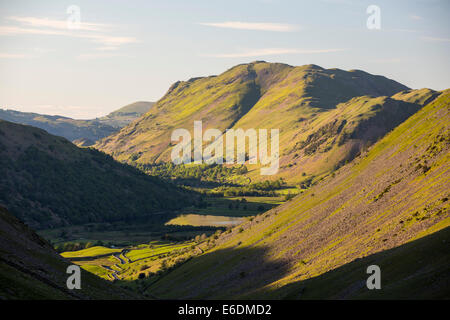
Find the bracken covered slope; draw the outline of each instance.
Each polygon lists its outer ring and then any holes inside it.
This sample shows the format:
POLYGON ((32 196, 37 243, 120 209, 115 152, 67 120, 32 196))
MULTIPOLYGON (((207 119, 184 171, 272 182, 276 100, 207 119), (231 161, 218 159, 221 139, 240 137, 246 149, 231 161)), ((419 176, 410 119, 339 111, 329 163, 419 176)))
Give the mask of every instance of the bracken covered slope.
MULTIPOLYGON (((198 78, 173 84, 164 97, 144 116, 116 133, 98 142, 95 147, 110 154, 118 160, 140 163, 150 163, 170 160, 171 151, 174 145, 170 140, 172 131, 182 127, 192 133, 194 121, 203 120, 203 129, 216 128, 223 132, 228 128, 280 129, 280 170, 276 177, 282 177, 288 180, 305 180, 326 175, 355 156, 422 107, 439 94, 429 89, 411 91, 405 86, 392 80, 357 70, 325 69, 315 65, 308 65, 296 67, 278 63, 255 62, 236 66, 217 76, 198 78)), ((254 181, 268 177, 261 176, 258 165, 250 165, 248 176, 254 181)))
POLYGON ((449 209, 450 171, 450 89, 397 127, 351 163, 340 168, 337 172, 301 195, 282 205, 252 219, 220 236, 209 250, 203 245, 205 253, 174 270, 149 289, 155 296, 177 298, 290 298, 450 298, 450 216, 449 209), (382 290, 369 291, 365 284, 367 278, 366 269, 372 263, 381 267, 382 290))

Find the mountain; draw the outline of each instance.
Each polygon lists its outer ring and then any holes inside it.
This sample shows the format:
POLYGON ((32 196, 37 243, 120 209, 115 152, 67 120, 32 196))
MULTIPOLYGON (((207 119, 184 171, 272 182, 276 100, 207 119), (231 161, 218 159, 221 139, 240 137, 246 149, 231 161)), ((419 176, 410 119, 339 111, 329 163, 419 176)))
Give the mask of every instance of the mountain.
POLYGON ((136 102, 113 112, 104 117, 90 120, 78 120, 66 117, 55 115, 55 116, 9 110, 0 109, 0 119, 21 124, 34 126, 45 130, 51 134, 61 136, 82 146, 92 145, 98 140, 111 134, 139 117, 150 109, 153 103, 151 102, 136 102))
POLYGON ((153 102, 139 101, 125 106, 115 111, 114 111, 103 117, 95 119, 101 123, 112 126, 117 128, 121 128, 140 117, 142 115, 148 112, 155 103, 153 102))
POLYGON ((34 126, 43 129, 52 134, 64 137, 70 141, 74 141, 78 139, 86 139, 92 142, 94 142, 117 131, 117 129, 107 124, 100 123, 94 120, 77 120, 70 118, 56 115, 56 116, 25 112, 21 112, 13 110, 6 110, 0 109, 0 119, 16 123, 34 126))
MULTIPOLYGON (((180 81, 173 84, 165 95, 141 118, 98 142, 95 147, 112 155, 115 159, 141 164, 169 161, 172 148, 171 133, 178 128, 188 129, 192 134, 194 121, 203 120, 203 132, 209 128, 216 128, 223 132, 228 128, 280 129, 280 169, 277 176, 296 182, 321 178, 351 159, 422 107, 439 94, 429 89, 414 91, 395 81, 358 70, 325 69, 315 65, 308 65, 295 67, 284 64, 257 61, 253 63, 238 65, 219 75, 180 81)), ((268 176, 261 176, 257 165, 251 165, 247 175, 253 182, 268 176)))
POLYGON ((136 294, 122 289, 88 272, 81 270, 81 290, 68 290, 65 282, 69 276, 66 272, 67 268, 71 263, 56 253, 48 242, 40 237, 33 231, 12 215, 4 208, 0 206, 0 300, 22 299, 20 300, 40 299, 135 299, 139 298, 136 294))
POLYGON ((149 219, 156 213, 179 208, 190 202, 191 195, 157 178, 148 176, 134 168, 117 162, 107 155, 91 148, 79 148, 64 138, 52 135, 41 129, 0 120, 0 204, 6 207, 14 214, 33 228, 47 228, 71 224, 80 224, 89 222, 122 221, 134 221, 138 219, 149 219))
MULTIPOLYGON (((450 88, 413 115, 352 161, 307 191, 282 205, 257 216, 203 244, 204 253, 175 269, 149 288, 149 292, 161 298, 219 298, 320 299, 326 298, 343 299, 376 298, 426 299, 450 297, 450 213, 450 88), (367 290, 367 267, 374 264, 381 268, 381 290, 367 290)), ((411 98, 414 94, 403 93, 411 98)))

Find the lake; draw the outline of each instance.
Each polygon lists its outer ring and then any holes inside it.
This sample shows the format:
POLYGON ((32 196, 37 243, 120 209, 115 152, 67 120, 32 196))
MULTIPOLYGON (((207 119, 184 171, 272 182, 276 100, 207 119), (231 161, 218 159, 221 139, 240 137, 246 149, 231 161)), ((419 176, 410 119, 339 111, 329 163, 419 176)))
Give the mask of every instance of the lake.
POLYGON ((241 217, 219 216, 211 215, 189 214, 183 214, 167 222, 166 225, 180 225, 203 226, 213 226, 218 227, 235 226, 240 224, 245 221, 245 217, 241 217))

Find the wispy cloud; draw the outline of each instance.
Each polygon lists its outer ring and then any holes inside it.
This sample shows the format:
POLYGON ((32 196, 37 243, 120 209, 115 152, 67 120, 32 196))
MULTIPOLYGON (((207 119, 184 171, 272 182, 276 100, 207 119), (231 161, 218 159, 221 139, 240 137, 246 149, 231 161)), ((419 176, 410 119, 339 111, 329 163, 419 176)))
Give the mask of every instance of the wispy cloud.
POLYGON ((446 38, 434 37, 425 36, 420 38, 422 39, 422 40, 434 42, 450 42, 450 38, 446 38))
POLYGON ((377 63, 398 63, 407 62, 411 60, 412 59, 402 58, 383 58, 379 59, 374 59, 370 60, 370 62, 377 63))
POLYGON ((22 59, 31 57, 30 55, 24 54, 20 54, 4 53, 0 53, 0 59, 22 59))
POLYGON ((409 18, 413 20, 423 20, 423 17, 422 17, 418 15, 413 14, 409 15, 409 18))
POLYGON ((114 57, 123 56, 122 54, 114 53, 84 53, 86 54, 81 54, 77 56, 78 59, 83 60, 88 60, 102 58, 110 58, 114 57))
POLYGON ((225 28, 243 30, 271 31, 280 32, 293 32, 301 28, 297 25, 278 23, 256 22, 247 22, 231 21, 226 22, 208 23, 198 23, 201 25, 216 27, 221 28, 225 28))
POLYGON ((268 56, 290 54, 313 54, 328 53, 344 51, 347 49, 309 49, 287 48, 264 48, 262 49, 256 49, 243 51, 235 53, 212 54, 208 54, 202 55, 207 57, 226 58, 240 58, 251 57, 268 56))
POLYGON ((14 26, 8 25, 0 26, 0 36, 29 35, 38 35, 61 36, 87 39, 100 44, 109 50, 116 50, 121 46, 127 44, 139 42, 136 38, 127 36, 121 36, 111 35, 106 32, 111 32, 112 26, 106 24, 102 24, 86 22, 80 23, 80 29, 72 30, 67 27, 67 21, 63 20, 54 20, 45 18, 27 17, 9 17, 9 20, 19 23, 19 26, 14 26))
POLYGON ((398 28, 387 28, 385 29, 381 29, 385 32, 392 32, 409 33, 417 33, 420 31, 412 29, 398 28))
MULTIPOLYGON (((12 16, 7 19, 26 25, 34 27, 44 27, 58 29, 67 29, 67 20, 58 20, 45 18, 33 17, 24 17, 12 16)), ((80 21, 78 30, 91 31, 103 31, 111 26, 110 25, 94 23, 84 22, 80 21)))

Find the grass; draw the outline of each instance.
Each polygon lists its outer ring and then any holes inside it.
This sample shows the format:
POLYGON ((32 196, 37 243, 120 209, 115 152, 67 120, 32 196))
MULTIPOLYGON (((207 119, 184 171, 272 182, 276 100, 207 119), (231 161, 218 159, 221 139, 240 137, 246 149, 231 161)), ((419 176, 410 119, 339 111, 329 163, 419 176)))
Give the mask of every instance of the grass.
MULTIPOLYGON (((136 125, 124 128, 121 133, 97 144, 98 148, 113 155, 116 159, 139 165, 146 165, 170 161, 171 151, 174 145, 169 138, 175 128, 185 128, 192 131, 194 120, 203 119, 203 129, 216 128, 224 132, 225 129, 280 128, 280 169, 276 177, 282 177, 289 183, 301 183, 305 178, 300 174, 306 170, 308 177, 323 177, 352 159, 361 151, 420 108, 424 102, 435 95, 426 90, 419 90, 390 97, 407 87, 382 77, 360 72, 326 69, 312 65, 295 67, 277 63, 255 62, 236 66, 217 76, 199 78, 175 83, 167 93, 136 125), (128 145, 134 145, 133 151, 128 150, 128 145), (370 132, 366 132, 366 127, 373 127, 370 132)), ((248 172, 240 176, 225 177, 227 182, 241 184, 257 182, 267 178, 260 175, 260 165, 248 165, 248 172)))
POLYGON ((126 281, 132 281, 137 279, 140 273, 144 273, 147 277, 150 273, 155 274, 161 272, 175 263, 178 259, 189 256, 195 253, 195 249, 191 248, 197 244, 190 241, 178 243, 170 242, 153 241, 148 244, 142 244, 113 250, 108 248, 100 247, 91 248, 72 252, 65 252, 61 254, 64 257, 71 259, 77 258, 72 262, 80 265, 85 270, 107 280, 113 280, 115 275, 120 279, 126 281), (114 255, 118 255, 125 263, 121 263, 114 255))
POLYGON ((74 258, 93 257, 102 255, 106 255, 114 253, 119 252, 122 250, 120 249, 116 249, 108 248, 100 246, 96 246, 94 247, 93 247, 77 251, 64 252, 60 254, 66 258, 74 258))
MULTIPOLYGON (((388 252, 404 252, 393 249, 406 245, 412 241, 433 235, 449 226, 449 164, 448 160, 449 138, 449 115, 450 91, 445 93, 404 122, 349 165, 343 167, 336 172, 335 177, 329 177, 297 197, 222 234, 213 246, 202 255, 193 259, 175 270, 150 287, 150 292, 162 297, 211 298, 250 297, 265 298, 296 297, 303 296, 316 298, 335 297, 331 291, 324 288, 326 282, 317 279, 327 279, 333 274, 333 284, 340 288, 346 297, 371 297, 358 291, 352 292, 352 285, 360 279, 354 274, 346 275, 347 265, 361 266, 361 262, 355 263, 351 261, 364 259, 367 263, 372 263, 372 257, 390 256, 385 265, 393 285, 383 298, 414 296, 408 290, 429 289, 424 283, 432 283, 441 290, 442 285, 432 281, 435 273, 438 278, 449 255, 440 256, 431 250, 428 256, 419 252, 424 258, 419 269, 410 268, 413 264, 403 262, 401 255, 392 255, 388 252), (431 169, 425 171, 417 168, 417 158, 431 169), (421 274, 424 269, 431 270, 430 277, 421 274), (247 272, 244 280, 238 276, 241 271, 247 272), (351 278, 347 283, 338 279, 351 278), (306 285, 306 294, 301 292, 306 285)), ((414 245, 413 250, 405 253, 405 261, 414 261, 414 245)), ((430 289, 427 295, 437 294, 430 289)))

